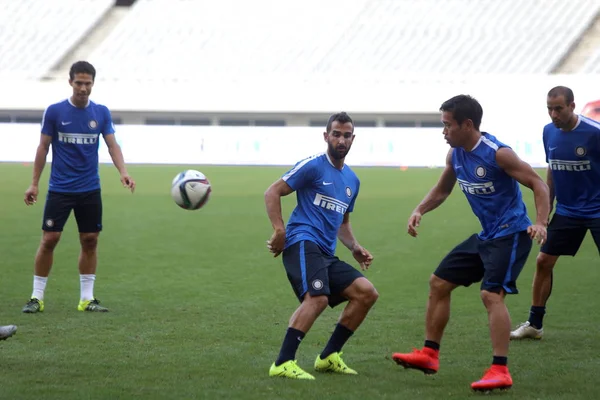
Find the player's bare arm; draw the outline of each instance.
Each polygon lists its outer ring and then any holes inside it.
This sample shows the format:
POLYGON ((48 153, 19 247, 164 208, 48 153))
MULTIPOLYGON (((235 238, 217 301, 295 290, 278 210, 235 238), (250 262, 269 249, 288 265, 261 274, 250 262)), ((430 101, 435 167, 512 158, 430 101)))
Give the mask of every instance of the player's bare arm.
POLYGON ((447 155, 445 167, 437 183, 430 191, 416 208, 411 215, 408 222, 408 233, 415 238, 418 234, 416 229, 419 225, 421 219, 424 214, 433 210, 440 206, 447 198, 451 194, 456 182, 456 175, 452 165, 452 155, 453 149, 450 149, 447 155))
POLYGON ((523 185, 534 191, 534 198, 537 215, 535 225, 528 228, 528 233, 541 245, 546 239, 546 228, 548 224, 548 218, 550 211, 550 198, 548 185, 543 180, 533 169, 529 164, 521 160, 512 149, 504 147, 500 149, 496 152, 496 162, 506 173, 523 185))
POLYGON ((25 205, 32 205, 36 202, 39 191, 38 187, 40 178, 46 163, 47 156, 52 140, 52 136, 43 134, 41 133, 40 142, 37 148, 34 163, 32 183, 25 193, 24 199, 25 205))
POLYGON ((274 231, 271 237, 267 242, 267 247, 272 254, 276 257, 283 251, 285 244, 285 226, 282 215, 281 198, 290 194, 293 193, 293 189, 282 179, 279 179, 268 188, 265 193, 265 202, 267 213, 272 225, 274 231))
POLYGON ((550 209, 549 214, 552 212, 554 203, 555 197, 554 185, 552 175, 552 170, 550 166, 547 167, 546 178, 546 183, 549 189, 550 209))
POLYGON ((362 270, 368 269, 373 260, 373 257, 368 250, 367 250, 359 244, 353 233, 350 222, 349 213, 345 213, 343 221, 338 231, 338 239, 350 250, 360 266, 362 270))
POLYGON ((135 182, 128 173, 125 163, 122 151, 120 145, 118 144, 114 135, 110 134, 111 135, 104 135, 104 139, 106 144, 113 163, 118 170, 120 174, 120 178, 123 185, 131 190, 132 194, 135 189, 135 182))

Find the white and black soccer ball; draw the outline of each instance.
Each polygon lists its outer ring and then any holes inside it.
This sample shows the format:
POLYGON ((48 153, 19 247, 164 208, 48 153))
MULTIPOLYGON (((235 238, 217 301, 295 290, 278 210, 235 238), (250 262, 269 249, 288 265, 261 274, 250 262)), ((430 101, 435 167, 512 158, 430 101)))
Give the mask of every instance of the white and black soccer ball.
POLYGON ((201 172, 194 170, 186 170, 176 175, 172 182, 171 196, 177 205, 187 210, 197 210, 201 208, 206 204, 210 197, 211 191, 211 184, 205 175, 201 172))

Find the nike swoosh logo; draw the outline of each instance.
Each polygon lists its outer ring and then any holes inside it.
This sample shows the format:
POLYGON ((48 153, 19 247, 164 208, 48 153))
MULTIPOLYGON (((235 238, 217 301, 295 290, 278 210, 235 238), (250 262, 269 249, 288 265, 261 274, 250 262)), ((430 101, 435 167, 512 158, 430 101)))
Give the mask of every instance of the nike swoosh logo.
POLYGON ((72 123, 71 121, 67 122, 62 121, 61 123, 64 127, 64 125, 68 125, 72 123))
POLYGON ((327 182, 323 181, 323 185, 330 185, 334 183, 332 182, 327 182))
POLYGON ((551 151, 556 149, 558 147, 550 147, 549 150, 551 151))
POLYGON ((458 169, 463 167, 459 165, 455 165, 454 168, 454 169, 458 169))

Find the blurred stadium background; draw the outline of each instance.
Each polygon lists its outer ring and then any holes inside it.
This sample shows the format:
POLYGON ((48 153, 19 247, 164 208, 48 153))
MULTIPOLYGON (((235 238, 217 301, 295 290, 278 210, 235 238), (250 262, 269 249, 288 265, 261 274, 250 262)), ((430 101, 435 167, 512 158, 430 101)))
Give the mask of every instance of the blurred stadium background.
MULTIPOLYGON (((223 137, 239 132, 260 139, 263 132, 315 132, 291 127, 322 127, 329 114, 342 109, 354 116, 360 134, 376 128, 375 138, 387 132, 414 138, 421 132, 423 140, 392 139, 386 148, 370 144, 370 157, 352 154, 356 165, 437 165, 443 145, 430 161, 418 162, 398 149, 430 142, 431 128, 439 128, 438 104, 457 93, 470 93, 484 104, 484 128, 506 140, 531 164, 544 164, 543 154, 538 151, 541 128, 548 120, 544 106, 547 89, 560 84, 574 88, 578 111, 598 120, 600 111, 600 2, 593 0, 553 1, 529 0, 315 0, 293 1, 269 0, 144 0, 130 1, 98 0, 0 0, 0 123, 39 123, 44 107, 69 95, 66 81, 71 63, 84 58, 97 66, 97 82, 92 98, 110 107, 115 123, 126 126, 145 125, 153 132, 186 137, 190 126, 201 127, 193 132, 216 133, 223 137)), ((236 160, 196 153, 182 159, 192 163, 228 163, 236 160)), ((260 149, 251 157, 241 157, 239 163, 279 164, 260 149)), ((33 155, 16 155, 14 150, 0 157, 19 162, 33 155)), ((15 126, 1 125, 0 132, 14 135, 15 126)), ((129 152, 130 162, 149 162, 149 158, 138 158, 129 152)), ((237 138, 223 147, 244 147, 237 138)), ((125 142, 131 129, 126 128, 119 137, 125 142)), ((297 157, 310 149, 299 148, 297 157)), ((259 149, 262 142, 248 145, 259 149)))

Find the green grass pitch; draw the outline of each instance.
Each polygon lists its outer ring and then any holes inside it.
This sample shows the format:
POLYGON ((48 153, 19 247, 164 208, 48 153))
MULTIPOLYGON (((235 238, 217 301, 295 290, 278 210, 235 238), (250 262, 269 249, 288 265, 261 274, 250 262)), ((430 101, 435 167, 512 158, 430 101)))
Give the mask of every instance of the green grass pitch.
MULTIPOLYGON (((472 396, 468 384, 479 378, 492 359, 486 312, 479 298, 478 287, 460 288, 453 294, 452 315, 442 345, 441 370, 434 378, 398 367, 389 359, 393 351, 407 351, 422 345, 429 276, 446 252, 480 227, 458 188, 442 207, 424 217, 417 240, 406 235, 406 221, 412 209, 435 182, 441 170, 355 168, 363 184, 351 220, 358 240, 376 256, 368 275, 379 291, 380 299, 363 325, 345 347, 345 361, 359 372, 358 376, 317 375, 315 382, 300 382, 268 377, 268 369, 276 356, 290 316, 297 304, 280 262, 267 252, 264 241, 272 234, 263 201, 264 190, 287 169, 278 167, 129 166, 139 188, 133 196, 121 187, 115 167, 102 165, 104 227, 99 246, 99 266, 95 294, 112 312, 98 315, 76 312, 80 289, 77 268, 78 241, 75 220, 71 217, 55 254, 55 264, 46 289, 45 312, 31 316, 20 313, 31 292, 34 253, 38 245, 49 165, 44 172, 39 203, 27 209, 22 196, 30 181, 31 166, 0 164, 0 300, 0 324, 18 324, 18 335, 0 344, 0 398, 37 399, 313 399, 463 399, 472 396), (212 200, 200 211, 183 211, 172 202, 169 192, 172 178, 184 168, 200 169, 213 183, 212 200)), ((595 381, 600 362, 600 344, 598 340, 600 263, 596 249, 589 235, 576 258, 561 258, 555 272, 555 285, 545 322, 546 336, 541 342, 512 343, 509 363, 515 384, 505 397, 523 399, 598 398, 595 381)), ((296 358, 308 371, 327 340, 342 308, 326 310, 303 342, 296 358)), ((519 282, 521 294, 508 298, 513 326, 527 319, 537 247, 533 249, 519 282)), ((284 199, 285 219, 296 203, 293 195, 284 199)), ((348 251, 339 244, 338 256, 352 262, 348 251)), ((530 216, 534 215, 531 192, 525 190, 530 216)))

